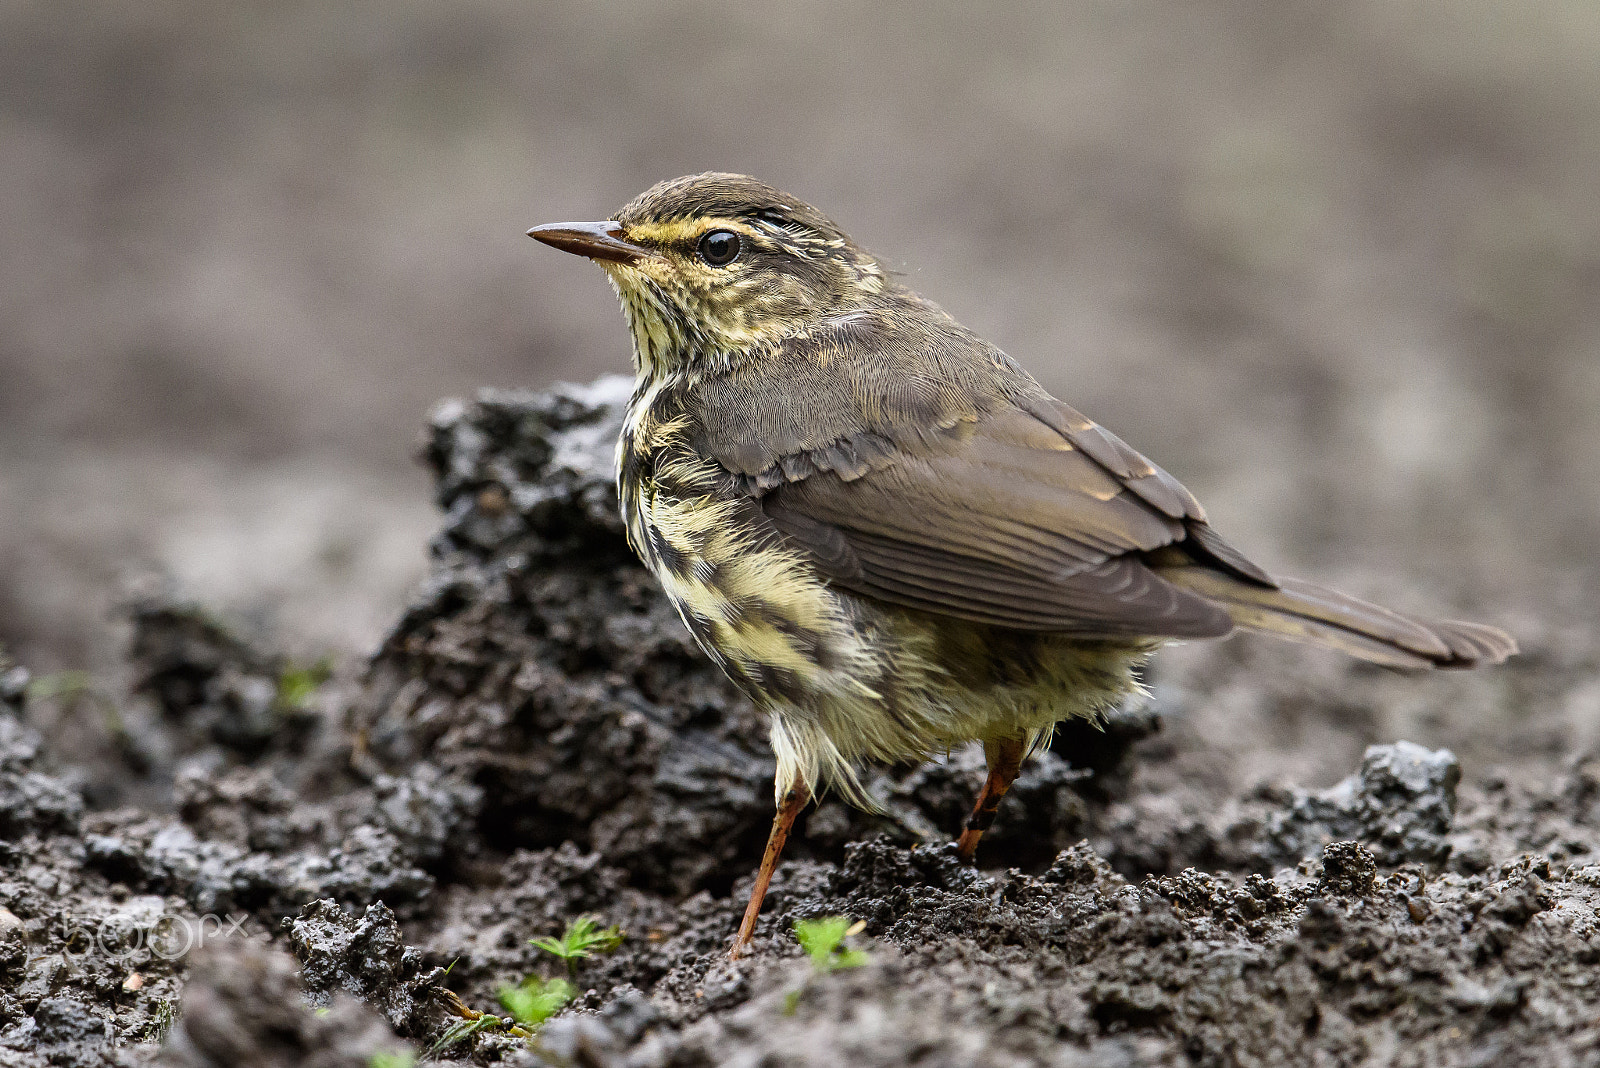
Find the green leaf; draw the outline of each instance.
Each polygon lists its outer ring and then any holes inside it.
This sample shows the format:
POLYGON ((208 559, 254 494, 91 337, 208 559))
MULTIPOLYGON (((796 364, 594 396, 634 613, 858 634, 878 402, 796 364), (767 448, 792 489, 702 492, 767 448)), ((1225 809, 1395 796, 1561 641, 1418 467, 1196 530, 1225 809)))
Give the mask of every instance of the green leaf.
POLYGON ((834 955, 832 959, 832 970, 839 970, 863 966, 869 962, 869 956, 864 950, 840 948, 834 955))
POLYGON ((498 999, 520 1025, 530 1030, 536 1029, 556 1013, 576 995, 576 988, 566 980, 558 977, 546 980, 528 976, 520 985, 501 987, 497 992, 498 999))
POLYGON ((64 670, 32 678, 28 683, 26 689, 29 700, 40 700, 75 697, 90 690, 92 682, 89 672, 82 670, 64 670))
POLYGON ((448 1028, 427 1052, 426 1057, 432 1057, 484 1030, 503 1027, 505 1021, 491 1014, 483 1014, 475 1018, 460 1020, 448 1028))
POLYGON ((368 1068, 413 1068, 416 1061, 415 1054, 409 1050, 403 1051, 380 1051, 370 1055, 367 1062, 368 1068))
POLYGON ((530 940, 530 944, 549 953, 564 962, 571 969, 577 960, 590 957, 594 952, 612 952, 621 944, 625 936, 618 926, 601 928, 598 920, 590 916, 581 916, 570 923, 560 938, 545 936, 530 940))
POLYGON ((843 940, 848 936, 857 933, 864 924, 852 922, 847 916, 832 916, 814 920, 795 922, 794 929, 796 939, 810 957, 816 972, 823 973, 861 966, 869 961, 867 952, 846 947, 843 940))
POLYGON ((277 708, 291 712, 302 711, 315 693, 332 676, 332 663, 330 658, 324 657, 309 665, 286 664, 279 673, 275 697, 277 708))

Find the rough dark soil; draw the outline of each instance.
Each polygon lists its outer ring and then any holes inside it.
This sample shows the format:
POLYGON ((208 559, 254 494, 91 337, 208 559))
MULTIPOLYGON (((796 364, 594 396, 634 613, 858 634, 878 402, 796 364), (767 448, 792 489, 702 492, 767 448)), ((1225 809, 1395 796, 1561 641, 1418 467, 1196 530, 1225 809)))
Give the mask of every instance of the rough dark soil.
POLYGON ((366 1065, 389 1053, 555 1065, 1600 1065, 1600 758, 1572 741, 1591 737, 1599 659, 1591 606, 1553 607, 1554 619, 1523 634, 1527 655, 1494 672, 1413 679, 1251 641, 1175 651, 1155 664, 1151 700, 1100 731, 1065 729, 1013 790, 976 869, 958 863, 948 843, 981 773, 975 752, 875 777, 888 815, 867 817, 830 800, 808 813, 774 885, 751 957, 731 964, 724 955, 771 817, 771 760, 759 715, 707 665, 623 542, 611 484, 611 446, 626 384, 607 380, 545 394, 492 394, 437 410, 426 455, 446 518, 430 577, 371 663, 315 690, 316 676, 192 607, 147 599, 132 606, 131 692, 105 695, 0 662, 0 1065, 366 1065), (530 1041, 494 1025, 446 1043, 469 1013, 499 1012, 499 987, 564 969, 528 942, 588 913, 625 931, 620 949, 575 963, 576 1000, 530 1041), (791 935, 795 921, 838 913, 862 921, 863 967, 814 971, 791 935), (1382 732, 1397 722, 1427 731, 1427 747, 1382 732), (1303 786, 1272 773, 1288 766, 1321 769, 1303 786))

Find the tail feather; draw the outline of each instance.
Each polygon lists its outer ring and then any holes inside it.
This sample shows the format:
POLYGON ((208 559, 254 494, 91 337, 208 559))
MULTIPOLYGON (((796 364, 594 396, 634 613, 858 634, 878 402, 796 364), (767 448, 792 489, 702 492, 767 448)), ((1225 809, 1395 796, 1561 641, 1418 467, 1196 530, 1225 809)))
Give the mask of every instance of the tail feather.
POLYGON ((1397 668, 1464 667, 1501 662, 1518 651, 1514 638, 1502 631, 1486 625, 1455 621, 1427 621, 1399 613, 1302 580, 1282 579, 1276 589, 1250 584, 1205 566, 1162 567, 1162 577, 1221 606, 1239 627, 1269 633, 1288 639, 1336 648, 1362 659, 1397 668))

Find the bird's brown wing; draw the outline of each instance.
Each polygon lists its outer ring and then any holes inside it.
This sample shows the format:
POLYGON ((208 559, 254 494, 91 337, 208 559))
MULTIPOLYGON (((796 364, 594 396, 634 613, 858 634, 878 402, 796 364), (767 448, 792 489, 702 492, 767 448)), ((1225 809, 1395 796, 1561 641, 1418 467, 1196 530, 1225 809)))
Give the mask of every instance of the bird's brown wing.
POLYGON ((1177 481, 1111 434, 1052 397, 1009 358, 938 311, 907 296, 894 313, 865 311, 836 318, 763 354, 762 359, 705 380, 675 398, 691 419, 690 447, 719 464, 744 491, 758 498, 773 525, 842 587, 905 607, 1020 629, 1111 635, 1217 636, 1232 628, 1226 611, 1160 577, 1145 555, 1162 552, 1224 570, 1243 581, 1272 587, 1272 580, 1212 533, 1197 502, 1177 481))
POLYGON ((1225 634, 1233 627, 1227 613, 1203 597, 1168 583, 1143 559, 1146 554, 1185 543, 1196 557, 1269 584, 1271 580, 1209 532, 1198 506, 1182 485, 1114 437, 1049 397, 1035 397, 972 414, 916 448, 875 449, 865 461, 851 439, 779 461, 777 469, 788 473, 760 499, 773 526, 809 553, 833 581, 860 594, 907 607, 1010 628, 1114 636, 1208 637, 1225 634), (1237 559, 1237 566, 1219 560, 1202 537, 1237 559))
POLYGON ((1378 663, 1404 667, 1461 666, 1502 660, 1516 651, 1516 642, 1494 627, 1412 618, 1312 584, 1275 580, 1220 538, 1183 485, 1113 435, 1048 394, 1010 359, 927 304, 905 294, 895 313, 863 311, 830 320, 745 365, 668 397, 686 422, 688 447, 726 472, 727 490, 757 498, 778 535, 804 550, 838 586, 905 607, 1017 629, 1111 636, 1218 637, 1236 626, 1329 646, 1378 663))

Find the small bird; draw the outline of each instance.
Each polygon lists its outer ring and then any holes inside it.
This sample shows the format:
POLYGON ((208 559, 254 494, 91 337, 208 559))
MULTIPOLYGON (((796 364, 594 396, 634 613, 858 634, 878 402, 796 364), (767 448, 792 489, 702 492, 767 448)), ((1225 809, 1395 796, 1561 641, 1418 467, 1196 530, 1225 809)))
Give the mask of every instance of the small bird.
POLYGON ((864 761, 917 761, 975 739, 983 743, 989 773, 957 843, 969 859, 1026 757, 1067 717, 1098 717, 1139 689, 1136 668, 1167 640, 1220 638, 1239 628, 1325 646, 1394 668, 1464 667, 1501 661, 1517 651, 1513 638, 1492 626, 1412 618, 1308 582, 1269 575, 1216 533, 1196 499, 1171 475, 1047 391, 1009 356, 900 283, 818 209, 743 174, 706 173, 658 183, 604 222, 539 225, 528 236, 598 263, 617 292, 632 335, 636 383, 618 446, 618 490, 628 538, 705 652, 767 713, 776 761, 776 817, 732 955, 750 943, 765 893, 795 817, 823 785, 870 809, 858 772, 864 761))

